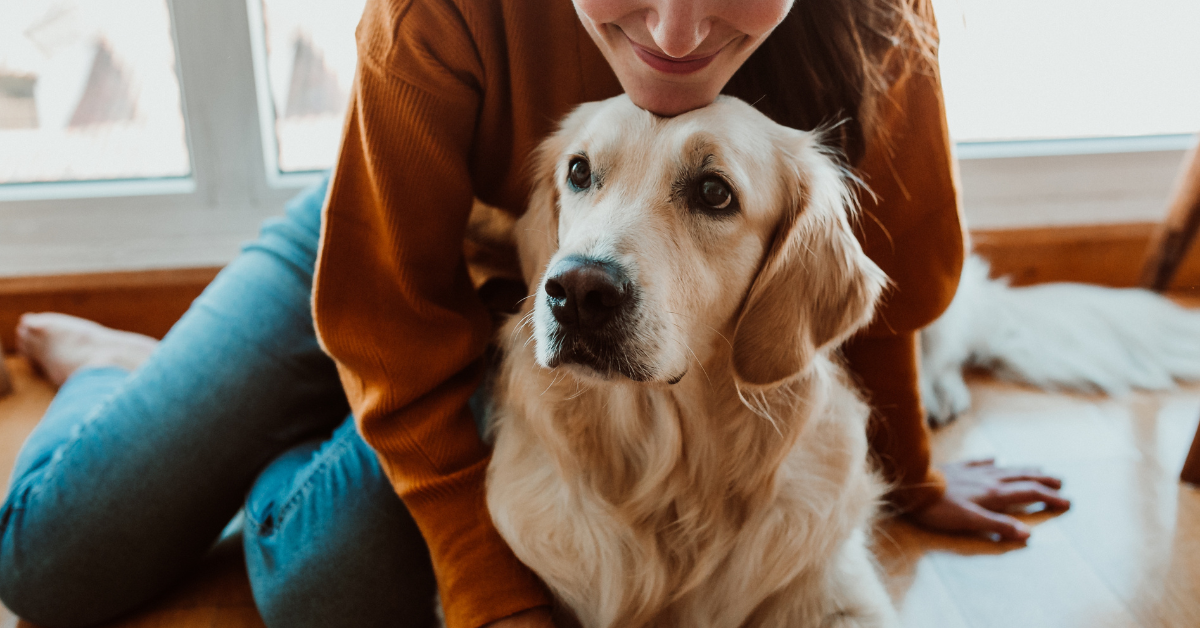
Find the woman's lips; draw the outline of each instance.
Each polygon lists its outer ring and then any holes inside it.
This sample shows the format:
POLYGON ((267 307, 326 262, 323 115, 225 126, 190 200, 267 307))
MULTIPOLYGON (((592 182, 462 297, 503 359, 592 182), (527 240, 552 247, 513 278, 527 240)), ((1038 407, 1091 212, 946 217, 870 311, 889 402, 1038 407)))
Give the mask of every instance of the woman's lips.
POLYGON ((660 56, 639 45, 631 40, 629 40, 636 55, 645 63, 655 69, 666 73, 677 74, 689 74, 701 70, 712 62, 720 51, 703 57, 687 57, 680 59, 673 59, 660 56))

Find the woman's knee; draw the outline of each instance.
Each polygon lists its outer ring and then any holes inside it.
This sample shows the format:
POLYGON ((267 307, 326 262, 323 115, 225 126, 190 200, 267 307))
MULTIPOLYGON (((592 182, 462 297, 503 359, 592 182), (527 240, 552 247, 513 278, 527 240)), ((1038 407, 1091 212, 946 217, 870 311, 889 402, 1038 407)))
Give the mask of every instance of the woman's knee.
MULTIPOLYGON (((347 548, 326 545, 319 539, 311 539, 310 551, 260 558, 259 567, 251 571, 251 581, 255 602, 266 625, 272 628, 296 628, 337 626, 430 628, 435 625, 435 585, 431 569, 419 561, 386 569, 367 568, 355 558, 347 559, 347 548)), ((375 560, 389 560, 378 555, 375 560)))
POLYGON ((371 451, 354 431, 351 419, 325 443, 302 445, 280 457, 261 474, 247 501, 244 547, 255 600, 267 625, 294 628, 309 626, 428 626, 434 623, 434 598, 436 587, 425 542, 404 505, 394 493, 371 451))
POLYGON ((130 601, 113 597, 112 590, 90 585, 86 577, 91 568, 88 559, 82 553, 68 551, 45 535, 32 532, 22 525, 22 511, 6 504, 0 515, 0 601, 16 615, 46 628, 69 628, 93 625, 109 619, 130 605, 130 601))
POLYGON ((0 512, 0 599, 15 614, 47 628, 95 625, 133 609, 163 591, 203 555, 206 543, 192 530, 176 530, 177 526, 164 527, 179 534, 164 534, 162 520, 144 509, 120 508, 127 483, 120 481, 120 473, 109 473, 112 482, 85 486, 80 473, 70 473, 61 452, 55 454, 51 462, 17 479, 0 512))

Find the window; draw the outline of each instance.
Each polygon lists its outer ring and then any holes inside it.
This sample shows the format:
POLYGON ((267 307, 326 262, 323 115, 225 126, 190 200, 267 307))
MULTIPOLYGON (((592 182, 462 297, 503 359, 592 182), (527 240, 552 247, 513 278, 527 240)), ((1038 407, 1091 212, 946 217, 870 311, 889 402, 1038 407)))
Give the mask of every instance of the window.
POLYGON ((321 170, 331 167, 336 154, 356 61, 354 29, 362 13, 365 0, 338 2, 314 0, 248 0, 251 14, 251 32, 255 55, 260 117, 269 175, 321 170))
POLYGON ((1106 223, 1117 224, 1160 221, 1184 150, 1193 144, 1200 124, 1200 4, 1193 0, 1006 0, 934 0, 941 38, 940 60, 950 132, 957 142, 968 225, 975 229, 1106 223))
POLYGON ((0 5, 0 146, 0 184, 7 183, 171 177, 188 176, 190 169, 169 13, 165 0, 96 0, 89 2, 10 2, 0 5))
POLYGON ((950 125, 956 140, 963 142, 1185 135, 1200 131, 1200 4, 1194 0, 1005 0, 935 0, 941 38, 940 60, 950 125))

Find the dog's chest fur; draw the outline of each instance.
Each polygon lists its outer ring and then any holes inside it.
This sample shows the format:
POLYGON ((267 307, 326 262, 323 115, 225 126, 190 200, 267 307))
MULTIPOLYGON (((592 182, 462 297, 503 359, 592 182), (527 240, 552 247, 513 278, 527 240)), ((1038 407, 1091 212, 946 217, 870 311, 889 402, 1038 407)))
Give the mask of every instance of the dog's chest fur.
POLYGON ((503 336, 510 341, 497 389, 494 418, 495 452, 489 473, 488 502, 498 528, 519 558, 535 570, 584 627, 775 625, 781 618, 810 613, 816 626, 826 609, 802 609, 805 595, 787 593, 822 575, 850 536, 862 530, 878 495, 878 483, 866 468, 865 406, 844 382, 840 368, 824 357, 815 360, 806 374, 764 399, 751 399, 752 405, 769 410, 772 420, 754 414, 739 397, 727 368, 729 357, 717 347, 703 369, 674 386, 611 382, 588 385, 538 366, 519 321, 514 320, 503 336))

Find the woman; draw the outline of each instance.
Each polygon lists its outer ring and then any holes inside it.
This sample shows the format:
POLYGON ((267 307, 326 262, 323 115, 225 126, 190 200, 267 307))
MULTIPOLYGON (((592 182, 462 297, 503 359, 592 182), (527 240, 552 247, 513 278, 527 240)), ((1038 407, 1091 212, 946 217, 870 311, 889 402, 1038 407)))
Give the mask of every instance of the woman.
POLYGON ((561 0, 374 0, 358 28, 359 66, 340 155, 329 186, 302 195, 208 290, 157 348, 71 318, 28 317, 21 330, 23 351, 66 384, 21 454, 0 523, 0 595, 11 608, 47 625, 81 625, 121 613, 160 591, 200 557, 247 494, 244 545, 256 599, 269 626, 384 625, 427 621, 433 566, 449 626, 550 626, 545 592, 493 530, 481 497, 486 455, 467 404, 477 385, 491 327, 465 270, 461 243, 473 197, 518 214, 527 197, 526 158, 557 120, 578 103, 627 92, 635 103, 665 116, 705 105, 722 91, 740 96, 784 124, 804 129, 845 119, 832 136, 877 196, 864 196, 863 242, 896 285, 872 328, 845 348, 846 357, 879 409, 872 445, 897 487, 892 500, 928 528, 1025 538, 1029 530, 1012 518, 985 510, 1033 500, 1064 508, 1054 478, 982 464, 950 466, 947 479, 932 468, 916 383, 915 332, 949 304, 962 260, 962 237, 940 91, 932 61, 932 17, 925 3, 892 0, 759 0, 561 0), (307 300, 315 262, 315 329, 337 367, 318 348, 307 300))

